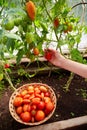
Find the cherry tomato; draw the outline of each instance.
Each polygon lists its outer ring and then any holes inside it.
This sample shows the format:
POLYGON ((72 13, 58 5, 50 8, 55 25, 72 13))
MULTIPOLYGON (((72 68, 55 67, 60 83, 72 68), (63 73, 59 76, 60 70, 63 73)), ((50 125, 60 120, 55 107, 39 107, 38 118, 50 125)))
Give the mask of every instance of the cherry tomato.
POLYGON ((43 110, 45 107, 45 102, 41 101, 40 102, 37 107, 39 108, 37 109, 43 110))
POLYGON ((39 53, 40 53, 38 48, 34 48, 33 51, 34 55, 39 55, 39 53))
POLYGON ((44 56, 48 61, 51 60, 52 56, 52 52, 49 50, 45 50, 44 56))
POLYGON ((8 68, 10 68, 10 64, 8 63, 7 63, 3 66, 7 69, 8 68))

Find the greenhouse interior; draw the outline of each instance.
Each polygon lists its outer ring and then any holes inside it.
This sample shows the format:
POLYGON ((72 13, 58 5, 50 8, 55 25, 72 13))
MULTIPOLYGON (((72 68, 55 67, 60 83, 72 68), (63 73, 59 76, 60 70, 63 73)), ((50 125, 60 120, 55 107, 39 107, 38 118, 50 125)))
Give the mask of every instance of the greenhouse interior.
POLYGON ((87 128, 87 0, 24 0, 0 0, 0 130, 46 130, 86 130, 87 128))

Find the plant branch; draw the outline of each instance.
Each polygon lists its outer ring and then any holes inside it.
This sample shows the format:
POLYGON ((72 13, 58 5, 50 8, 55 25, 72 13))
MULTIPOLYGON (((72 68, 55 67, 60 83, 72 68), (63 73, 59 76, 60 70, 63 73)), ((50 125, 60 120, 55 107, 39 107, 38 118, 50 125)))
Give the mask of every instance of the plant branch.
POLYGON ((73 6, 72 7, 71 9, 75 8, 76 6, 84 4, 84 5, 87 4, 87 2, 81 2, 73 6))
POLYGON ((65 87, 63 87, 66 92, 70 91, 69 90, 69 87, 73 78, 74 78, 74 73, 71 72, 68 80, 66 84, 65 83, 65 87))
POLYGON ((13 90, 15 91, 16 89, 13 85, 11 81, 10 77, 6 70, 4 68, 4 74, 6 79, 10 85, 13 90))
MULTIPOLYGON (((53 20, 50 15, 46 7, 44 0, 42 0, 43 2, 43 4, 45 8, 47 14, 51 21, 52 23, 53 21, 53 20)), ((58 40, 58 37, 56 33, 56 30, 54 28, 54 32, 58 43, 59 38, 58 40)), ((61 50, 59 46, 56 46, 59 47, 60 51, 61 50)), ((57 49, 58 48, 56 48, 56 49, 57 49)))

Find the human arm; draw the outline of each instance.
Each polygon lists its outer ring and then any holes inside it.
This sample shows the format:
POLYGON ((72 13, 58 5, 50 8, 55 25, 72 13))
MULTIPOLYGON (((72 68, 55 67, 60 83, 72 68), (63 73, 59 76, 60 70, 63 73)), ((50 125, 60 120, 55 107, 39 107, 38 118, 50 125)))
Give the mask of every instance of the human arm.
POLYGON ((50 60, 48 61, 50 62, 54 65, 58 67, 62 68, 75 73, 85 78, 87 78, 87 65, 80 63, 76 62, 66 58, 59 53, 59 52, 55 50, 51 50, 50 48, 51 53, 52 51, 52 56, 50 60))

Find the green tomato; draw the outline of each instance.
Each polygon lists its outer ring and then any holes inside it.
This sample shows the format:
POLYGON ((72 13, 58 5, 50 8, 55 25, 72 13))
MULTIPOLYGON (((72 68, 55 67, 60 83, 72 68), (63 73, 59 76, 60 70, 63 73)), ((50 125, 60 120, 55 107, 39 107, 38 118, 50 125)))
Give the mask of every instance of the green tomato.
POLYGON ((8 20, 4 25, 5 29, 8 30, 12 30, 14 27, 14 20, 8 20))
POLYGON ((15 18, 14 22, 15 26, 19 26, 21 24, 22 18, 20 16, 19 18, 15 18))
POLYGON ((25 36, 27 43, 29 43, 29 44, 33 42, 34 41, 34 37, 32 33, 27 32, 25 36))
POLYGON ((3 78, 3 73, 1 73, 0 76, 0 82, 3 78))

